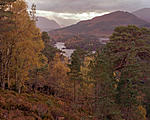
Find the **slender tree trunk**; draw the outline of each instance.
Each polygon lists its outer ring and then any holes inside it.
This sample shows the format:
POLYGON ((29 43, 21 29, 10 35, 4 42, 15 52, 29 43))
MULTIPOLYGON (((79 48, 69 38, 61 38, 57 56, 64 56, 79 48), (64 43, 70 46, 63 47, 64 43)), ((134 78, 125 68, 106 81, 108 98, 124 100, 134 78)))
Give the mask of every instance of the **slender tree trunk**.
POLYGON ((10 49, 8 49, 8 57, 7 70, 7 83, 8 81, 7 85, 8 83, 8 89, 10 89, 10 64, 11 60, 10 62, 12 51, 12 45, 10 49))
POLYGON ((1 69, 2 67, 1 74, 2 74, 1 79, 1 86, 4 91, 4 71, 3 60, 2 62, 2 66, 1 69))
POLYGON ((5 90, 5 82, 3 80, 2 85, 2 90, 5 90))
POLYGON ((21 88, 23 88, 19 85, 18 89, 18 93, 21 94, 21 88))
POLYGON ((1 88, 2 80, 2 52, 0 50, 0 86, 1 88))
POLYGON ((17 83, 16 82, 17 86, 17 90, 20 95, 21 93, 22 86, 21 83, 22 81, 20 75, 18 80, 18 74, 17 77, 16 81, 17 83))
POLYGON ((7 65, 6 67, 7 63, 6 61, 4 65, 3 76, 2 89, 5 90, 5 85, 7 78, 7 73, 6 75, 7 71, 7 65))
POLYGON ((3 90, 4 86, 3 88, 4 84, 3 86, 4 80, 4 74, 3 63, 2 64, 2 70, 0 71, 2 71, 1 75, 2 73, 1 80, 1 86, 3 90))
POLYGON ((95 85, 95 101, 94 112, 98 111, 97 110, 97 82, 95 85))
POLYGON ((2 89, 5 90, 5 67, 6 66, 2 65, 2 89))
POLYGON ((76 103, 76 80, 74 80, 74 103, 76 103))
POLYGON ((7 73, 8 79, 7 77, 8 85, 8 89, 10 89, 10 74, 9 69, 7 73))
POLYGON ((1 84, 0 82, 2 88, 3 76, 3 64, 1 60, 1 68, 0 71, 1 69, 0 74, 0 78, 1 82, 0 80, 1 84))
POLYGON ((16 86, 15 90, 17 90, 17 88, 18 82, 17 84, 18 80, 18 75, 16 71, 16 75, 15 78, 16 76, 15 81, 15 88, 16 86))
POLYGON ((38 70, 36 70, 36 74, 35 81, 35 91, 34 89, 35 93, 37 89, 38 77, 38 70))

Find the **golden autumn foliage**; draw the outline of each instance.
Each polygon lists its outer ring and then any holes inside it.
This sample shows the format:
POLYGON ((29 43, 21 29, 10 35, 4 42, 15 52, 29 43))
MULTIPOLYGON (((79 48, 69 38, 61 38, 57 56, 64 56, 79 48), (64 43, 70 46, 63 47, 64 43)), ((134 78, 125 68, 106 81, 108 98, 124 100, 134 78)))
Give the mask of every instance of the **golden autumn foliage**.
POLYGON ((11 34, 15 35, 14 38, 16 39, 15 44, 15 45, 12 56, 13 56, 11 60, 13 65, 12 68, 15 73, 15 79, 16 81, 20 81, 21 84, 17 86, 19 87, 21 85, 22 87, 25 80, 28 79, 28 74, 29 70, 35 67, 39 68, 42 64, 40 60, 41 59, 40 56, 44 58, 42 59, 46 59, 41 55, 40 51, 44 48, 44 44, 41 38, 41 34, 38 28, 36 28, 35 23, 35 21, 31 20, 29 15, 27 11, 27 7, 25 2, 23 1, 17 0, 12 6, 12 10, 14 14, 13 18, 15 22, 16 28, 17 29, 13 30, 11 34))
POLYGON ((144 120, 146 120, 146 113, 147 115, 146 110, 143 106, 138 106, 138 110, 139 110, 141 115, 143 119, 144 120))
POLYGON ((67 90, 67 92, 69 91, 69 87, 71 87, 69 84, 69 79, 67 74, 70 70, 67 65, 67 59, 61 60, 61 56, 58 52, 54 58, 54 60, 50 63, 49 68, 50 75, 49 76, 51 82, 49 83, 52 83, 57 90, 58 91, 64 94, 65 94, 65 90, 67 90))
POLYGON ((41 54, 41 50, 44 49, 44 44, 41 38, 41 34, 39 29, 37 27, 36 29, 35 21, 31 20, 31 19, 27 11, 27 7, 26 3, 22 0, 17 0, 13 3, 12 4, 10 9, 13 14, 11 18, 13 21, 14 29, 11 30, 7 32, 3 32, 2 37, 3 35, 3 44, 1 48, 3 51, 3 64, 6 64, 7 69, 6 71, 6 67, 4 70, 10 75, 6 78, 9 79, 3 84, 8 83, 9 88, 11 83, 17 87, 18 91, 19 91, 22 89, 20 88, 24 86, 24 81, 28 79, 28 75, 29 71, 30 70, 35 67, 37 67, 37 68, 45 64, 40 61, 43 59, 46 61, 46 58, 41 54))
MULTIPOLYGON (((139 77, 137 73, 136 65, 131 66, 125 65, 136 62, 132 59, 125 59, 130 56, 128 54, 127 57, 117 55, 116 55, 116 42, 114 42, 118 37, 111 41, 105 49, 99 52, 98 51, 94 54, 89 53, 81 50, 75 50, 70 59, 70 61, 60 53, 60 51, 50 45, 48 33, 44 32, 42 39, 40 30, 36 26, 35 19, 36 21, 35 10, 36 5, 34 5, 29 14, 27 10, 27 6, 24 0, 17 0, 5 5, 5 11, 11 11, 11 30, 8 25, 2 25, 8 30, 3 30, 0 34, 0 119, 13 119, 14 116, 19 119, 25 119, 54 120, 58 119, 73 120, 147 120, 149 103, 147 102, 150 98, 145 99, 146 95, 145 89, 150 90, 145 87, 146 79, 149 79, 146 69, 139 69, 143 72, 138 73, 143 75, 139 77), (113 46, 109 46, 109 44, 112 42, 113 46), (108 52, 115 52, 112 55, 108 52), (114 51, 112 51, 112 47, 114 47, 114 51), (119 59, 123 57, 123 60, 119 59), (15 92, 16 90, 19 94, 15 92), (128 60, 132 61, 127 62, 128 60)), ((139 63, 141 54, 137 59, 138 54, 134 54, 137 60, 137 64, 141 65, 139 68, 144 64, 147 66, 146 60, 140 64, 139 63)), ((79 37, 74 37, 75 42, 82 41, 79 37)), ((136 29, 132 26, 128 27, 132 30, 136 29)), ((0 26, 2 21, 0 16, 0 26)), ((3 20, 8 19, 4 16, 3 20)), ((122 50, 123 45, 118 51, 122 50)), ((142 49, 140 53, 144 51, 141 45, 142 49)), ((124 47, 128 48, 128 44, 124 47)), ((12 0, 5 0, 10 1, 12 0)))
POLYGON ((59 84, 63 84, 67 78, 67 72, 69 72, 69 68, 66 66, 66 62, 68 61, 62 61, 64 62, 61 61, 60 54, 57 53, 55 57, 54 56, 54 61, 52 63, 52 67, 50 69, 50 74, 51 78, 52 78, 58 82, 59 84))
POLYGON ((81 73, 83 78, 83 80, 81 84, 82 84, 81 89, 82 89, 82 93, 86 95, 92 96, 93 95, 94 81, 92 78, 90 78, 89 74, 90 70, 89 66, 90 62, 94 59, 90 57, 85 57, 84 62, 80 69, 81 69, 81 73))

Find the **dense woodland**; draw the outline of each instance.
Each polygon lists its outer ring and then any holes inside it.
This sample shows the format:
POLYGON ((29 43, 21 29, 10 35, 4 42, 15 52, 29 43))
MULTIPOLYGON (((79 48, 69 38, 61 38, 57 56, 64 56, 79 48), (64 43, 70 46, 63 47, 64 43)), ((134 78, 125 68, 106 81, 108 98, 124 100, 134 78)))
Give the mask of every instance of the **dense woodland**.
POLYGON ((114 31, 110 38, 110 41, 101 49, 94 54, 80 49, 75 50, 70 59, 63 56, 60 51, 51 46, 51 39, 46 32, 41 33, 39 29, 37 28, 35 23, 36 19, 36 6, 32 5, 31 11, 27 13, 27 4, 22 0, 0 0, 0 120, 146 120, 150 119, 150 30, 146 28, 139 28, 133 25, 117 27, 114 31))

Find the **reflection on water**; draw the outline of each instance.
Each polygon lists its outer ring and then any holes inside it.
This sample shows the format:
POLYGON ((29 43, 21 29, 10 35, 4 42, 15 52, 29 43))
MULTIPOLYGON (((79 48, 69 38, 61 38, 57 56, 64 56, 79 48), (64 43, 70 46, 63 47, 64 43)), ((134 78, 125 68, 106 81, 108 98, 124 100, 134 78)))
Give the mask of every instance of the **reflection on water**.
POLYGON ((56 48, 62 51, 63 51, 63 55, 69 58, 70 58, 72 54, 74 51, 74 49, 66 49, 66 47, 64 43, 62 42, 57 42, 55 45, 56 48))
POLYGON ((100 43, 105 45, 105 43, 106 45, 109 40, 109 38, 99 38, 99 41, 100 43))

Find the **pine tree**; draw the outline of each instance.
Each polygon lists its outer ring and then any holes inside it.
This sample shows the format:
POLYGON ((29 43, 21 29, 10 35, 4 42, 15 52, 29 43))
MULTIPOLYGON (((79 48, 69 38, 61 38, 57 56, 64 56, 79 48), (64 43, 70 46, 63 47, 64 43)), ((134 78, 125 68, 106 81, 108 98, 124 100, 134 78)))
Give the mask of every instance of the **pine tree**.
POLYGON ((70 71, 69 74, 70 78, 73 82, 73 86, 74 96, 73 94, 74 98, 74 103, 76 103, 78 98, 77 91, 78 93, 77 89, 77 85, 79 85, 79 84, 82 80, 81 72, 80 68, 82 64, 83 59, 84 61, 84 56, 85 54, 82 50, 78 49, 76 50, 75 50, 71 56, 71 64, 69 64, 70 71))
POLYGON ((95 94, 93 110, 93 113, 95 113, 96 118, 101 119, 113 119, 118 120, 116 119, 121 119, 121 117, 119 109, 116 103, 115 102, 116 90, 115 85, 116 83, 114 78, 113 75, 112 63, 109 61, 103 52, 102 50, 101 53, 97 52, 95 56, 94 61, 92 61, 90 65, 91 69, 90 74, 93 80, 94 80, 95 94))
POLYGON ((42 32, 42 39, 45 45, 45 47, 42 51, 42 53, 46 56, 48 60, 48 64, 52 61, 55 56, 57 52, 59 52, 61 51, 56 48, 52 46, 50 37, 49 37, 47 32, 42 32))
POLYGON ((143 103, 143 90, 144 84, 147 80, 148 81, 150 70, 149 64, 150 56, 150 47, 149 43, 150 37, 150 31, 147 29, 143 28, 139 28, 131 25, 126 27, 125 26, 119 27, 116 28, 113 34, 110 38, 110 42, 107 45, 104 50, 104 53, 112 64, 113 64, 113 71, 114 73, 118 73, 118 81, 116 90, 117 90, 116 100, 117 104, 121 105, 121 111, 123 111, 123 115, 125 119, 141 119, 141 117, 137 116, 138 110, 137 111, 139 104, 140 106, 142 102, 143 103), (142 99, 138 99, 140 96, 142 99))

